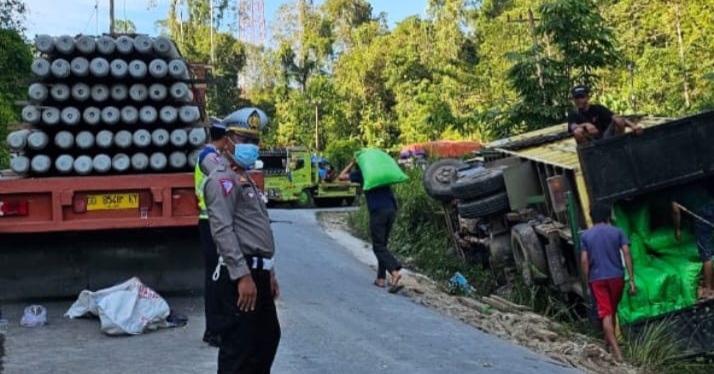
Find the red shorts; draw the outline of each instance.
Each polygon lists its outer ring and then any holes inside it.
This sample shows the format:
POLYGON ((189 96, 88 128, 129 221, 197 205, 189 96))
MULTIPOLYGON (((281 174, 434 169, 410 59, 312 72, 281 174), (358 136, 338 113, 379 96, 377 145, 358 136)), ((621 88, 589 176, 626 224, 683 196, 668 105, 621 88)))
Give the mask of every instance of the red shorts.
POLYGON ((613 315, 615 314, 623 292, 624 286, 624 278, 614 278, 612 279, 598 280, 590 282, 590 287, 595 303, 595 305, 599 318, 603 318, 609 315, 613 315))

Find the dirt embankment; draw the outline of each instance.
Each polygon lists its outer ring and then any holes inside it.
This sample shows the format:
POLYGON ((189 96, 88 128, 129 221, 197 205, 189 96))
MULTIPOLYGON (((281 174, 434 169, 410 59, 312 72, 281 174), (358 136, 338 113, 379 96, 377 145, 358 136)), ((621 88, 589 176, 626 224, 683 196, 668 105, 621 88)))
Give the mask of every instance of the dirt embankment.
MULTIPOLYGON (((563 366, 576 368, 589 373, 604 374, 621 374, 638 373, 637 369, 615 362, 611 355, 605 351, 603 343, 585 335, 572 332, 566 327, 541 315, 531 312, 525 307, 517 305, 496 296, 476 299, 462 296, 453 296, 441 290, 436 282, 420 274, 405 272, 403 279, 405 288, 402 294, 410 298, 416 303, 435 309, 454 317, 487 333, 523 346, 547 356, 563 366)), ((325 229, 334 230, 349 231, 346 213, 331 212, 320 214, 320 220, 325 229)))

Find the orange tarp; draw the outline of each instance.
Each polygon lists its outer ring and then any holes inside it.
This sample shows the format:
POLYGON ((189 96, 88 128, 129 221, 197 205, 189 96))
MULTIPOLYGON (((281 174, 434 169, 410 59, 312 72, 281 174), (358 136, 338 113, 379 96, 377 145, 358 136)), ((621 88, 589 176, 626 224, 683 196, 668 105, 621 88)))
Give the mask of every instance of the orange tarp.
POLYGON ((454 141, 444 140, 442 141, 435 141, 424 143, 416 143, 407 145, 402 148, 400 154, 422 152, 426 152, 428 157, 460 157, 471 153, 480 149, 482 144, 472 141, 454 141))

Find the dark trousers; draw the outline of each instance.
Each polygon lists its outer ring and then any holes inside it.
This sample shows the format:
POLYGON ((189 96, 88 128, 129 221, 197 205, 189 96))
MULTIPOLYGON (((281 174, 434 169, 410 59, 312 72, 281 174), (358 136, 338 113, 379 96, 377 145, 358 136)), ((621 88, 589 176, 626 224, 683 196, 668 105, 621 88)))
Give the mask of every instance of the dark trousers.
POLYGON ((269 374, 277 351, 281 335, 279 322, 270 284, 270 272, 262 270, 252 270, 252 276, 257 288, 256 310, 249 312, 242 312, 238 310, 237 304, 238 298, 237 281, 230 281, 227 270, 223 266, 220 279, 215 283, 216 296, 213 300, 214 304, 213 310, 217 315, 212 319, 213 325, 211 330, 220 332, 221 340, 218 357, 218 374, 269 374))
POLYGON ((370 212, 370 229, 372 240, 373 250, 378 262, 377 279, 386 279, 386 271, 390 272, 402 269, 398 261, 389 250, 387 246, 390 232, 395 221, 396 213, 395 209, 376 209, 370 212))
POLYGON ((207 329, 205 330, 210 334, 212 334, 208 327, 210 325, 209 320, 211 314, 211 304, 209 301, 213 298, 212 275, 218 262, 218 256, 215 244, 212 237, 209 221, 206 219, 199 219, 198 226, 205 268, 204 283, 204 305, 207 329))

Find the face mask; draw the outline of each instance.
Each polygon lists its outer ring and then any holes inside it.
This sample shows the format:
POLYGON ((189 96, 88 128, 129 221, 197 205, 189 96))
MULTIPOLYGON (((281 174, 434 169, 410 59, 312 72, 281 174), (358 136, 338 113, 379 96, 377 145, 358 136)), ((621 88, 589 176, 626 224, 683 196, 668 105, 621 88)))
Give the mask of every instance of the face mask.
POLYGON ((239 143, 234 145, 234 159, 239 166, 246 169, 252 168, 257 160, 259 156, 259 147, 253 144, 239 143))

